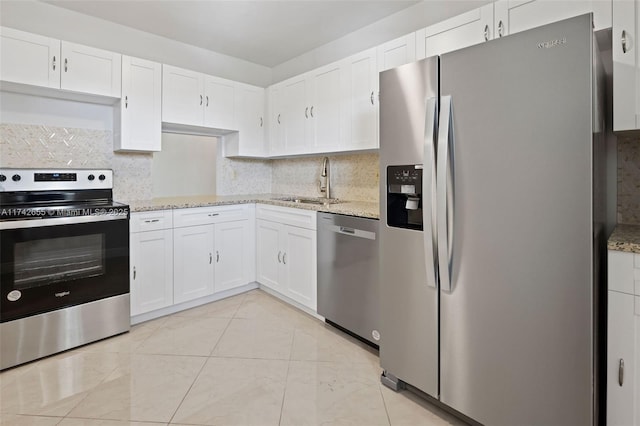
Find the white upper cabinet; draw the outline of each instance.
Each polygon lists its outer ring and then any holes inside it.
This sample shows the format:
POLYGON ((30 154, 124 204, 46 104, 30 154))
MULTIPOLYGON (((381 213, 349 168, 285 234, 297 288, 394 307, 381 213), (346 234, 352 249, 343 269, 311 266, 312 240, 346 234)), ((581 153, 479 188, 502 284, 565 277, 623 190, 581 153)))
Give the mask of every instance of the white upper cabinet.
POLYGON ((377 50, 378 62, 377 60, 378 71, 382 71, 416 61, 416 33, 412 33, 377 46, 377 50))
POLYGON ((204 84, 204 75, 200 73, 163 64, 162 107, 162 121, 165 122, 199 126, 203 126, 204 84))
POLYGON ((224 136, 224 156, 231 156, 256 157, 264 157, 269 155, 269 150, 265 140, 265 135, 266 123, 264 109, 265 111, 265 89, 259 87, 241 83, 235 83, 235 100, 236 120, 238 131, 224 136))
POLYGON ((343 96, 346 102, 343 112, 343 121, 344 127, 342 148, 347 151, 356 150, 377 149, 379 145, 378 134, 378 118, 379 104, 378 100, 379 82, 378 78, 376 47, 346 59, 342 68, 344 76, 345 86, 343 90, 343 96))
POLYGON ((640 50, 638 46, 640 42, 640 0, 614 0, 613 5, 613 30, 612 34, 613 42, 612 50, 613 62, 613 109, 614 131, 621 131, 640 130, 640 50))
MULTIPOLYGON (((558 0, 554 1, 542 0, 500 0, 495 3, 495 33, 496 37, 504 36, 572 17, 592 12, 594 13, 594 24, 595 30, 611 27, 612 21, 612 0, 558 0)), ((614 4, 620 0, 614 0, 614 4)))
MULTIPOLYGON (((63 89, 68 92, 117 98, 121 98, 121 54, 28 33, 3 27, 0 31, 0 81, 56 89, 63 89)), ((64 98, 63 92, 57 92, 64 98)))
POLYGON ((163 64, 162 105, 162 121, 166 123, 212 129, 222 129, 226 132, 236 130, 235 103, 235 82, 207 75, 197 72, 163 64))
POLYGON ((72 91, 121 98, 121 61, 122 55, 116 53, 68 42, 62 41, 61 46, 62 67, 61 74, 61 88, 72 91))
POLYGON ((123 55, 122 62, 122 95, 119 116, 117 111, 115 117, 119 117, 120 127, 116 126, 115 150, 140 151, 161 151, 161 112, 162 66, 158 63, 123 55))
POLYGON ((267 97, 268 103, 266 124, 267 124, 269 155, 281 155, 284 151, 284 125, 282 121, 283 109, 283 84, 276 84, 267 88, 267 97))
POLYGON ((416 59, 422 59, 433 56, 456 50, 490 40, 494 38, 493 27, 494 29, 494 4, 487 5, 473 10, 425 28, 416 32, 416 59))
POLYGON ((204 75, 204 126, 207 127, 222 129, 237 129, 235 111, 235 84, 233 81, 211 76, 204 75))
POLYGON ((308 119, 310 125, 308 145, 311 151, 320 152, 327 152, 339 150, 344 139, 342 135, 343 128, 342 123, 344 107, 343 99, 346 87, 342 83, 343 77, 339 63, 334 63, 315 70, 308 74, 308 80, 310 96, 308 102, 309 106, 308 119))
POLYGON ((0 30, 0 80, 4 81, 45 87, 60 88, 60 40, 3 27, 0 30))
POLYGON ((282 108, 283 112, 281 118, 283 125, 283 147, 284 153, 292 155, 309 153, 309 148, 307 142, 307 138, 310 131, 308 93, 308 84, 306 74, 285 81, 282 85, 282 108))

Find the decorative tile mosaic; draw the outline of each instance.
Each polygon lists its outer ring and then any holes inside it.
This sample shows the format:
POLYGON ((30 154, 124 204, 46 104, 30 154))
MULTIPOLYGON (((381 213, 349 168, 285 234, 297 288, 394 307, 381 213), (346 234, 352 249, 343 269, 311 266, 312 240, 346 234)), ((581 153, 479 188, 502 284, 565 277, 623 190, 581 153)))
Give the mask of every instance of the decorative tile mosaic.
POLYGON ((109 168, 114 170, 114 198, 119 201, 125 201, 150 198, 152 185, 151 178, 151 170, 152 154, 113 153, 113 136, 111 131, 1 123, 0 128, 0 167, 35 168, 109 168))
MULTIPOLYGON (((331 196, 335 198, 358 201, 378 202, 379 196, 378 184, 379 180, 379 159, 378 154, 357 154, 355 155, 337 155, 329 156, 331 185, 331 196)), ((272 175, 272 192, 276 193, 315 197, 322 196, 317 187, 321 172, 323 156, 292 159, 273 160, 272 175)))
POLYGON ((630 138, 626 139, 618 138, 618 160, 617 211, 617 222, 621 224, 633 224, 640 225, 640 138, 630 138))

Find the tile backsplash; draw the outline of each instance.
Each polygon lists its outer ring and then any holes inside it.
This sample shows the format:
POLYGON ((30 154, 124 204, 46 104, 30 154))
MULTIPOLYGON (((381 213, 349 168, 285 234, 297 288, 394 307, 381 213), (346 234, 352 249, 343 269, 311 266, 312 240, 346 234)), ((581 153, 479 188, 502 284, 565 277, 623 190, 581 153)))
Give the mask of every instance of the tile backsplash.
POLYGON ((1 123, 0 128, 0 167, 33 168, 108 168, 114 170, 114 198, 120 201, 126 201, 151 198, 152 181, 151 176, 152 154, 113 153, 113 133, 109 131, 33 125, 26 125, 1 123))
POLYGON ((618 158, 617 211, 617 222, 619 223, 640 225, 640 138, 618 138, 618 150, 617 154, 618 158))
MULTIPOLYGON (((377 154, 337 155, 329 156, 330 163, 331 195, 334 198, 362 201, 370 201, 377 202, 379 198, 378 184, 379 180, 379 158, 377 154)), ((323 156, 290 159, 273 160, 272 175, 272 192, 276 193, 315 197, 322 196, 318 190, 318 182, 320 178, 323 156)))

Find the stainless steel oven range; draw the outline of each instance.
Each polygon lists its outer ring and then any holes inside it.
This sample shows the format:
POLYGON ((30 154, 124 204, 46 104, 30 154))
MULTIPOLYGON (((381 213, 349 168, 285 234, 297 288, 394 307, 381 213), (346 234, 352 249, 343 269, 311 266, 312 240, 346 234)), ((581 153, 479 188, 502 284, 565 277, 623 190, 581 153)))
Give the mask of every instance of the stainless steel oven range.
POLYGON ((0 169, 0 369, 4 369, 48 355, 127 331, 130 325, 129 284, 129 206, 112 201, 113 174, 111 170, 68 169, 62 170, 38 169, 0 169))

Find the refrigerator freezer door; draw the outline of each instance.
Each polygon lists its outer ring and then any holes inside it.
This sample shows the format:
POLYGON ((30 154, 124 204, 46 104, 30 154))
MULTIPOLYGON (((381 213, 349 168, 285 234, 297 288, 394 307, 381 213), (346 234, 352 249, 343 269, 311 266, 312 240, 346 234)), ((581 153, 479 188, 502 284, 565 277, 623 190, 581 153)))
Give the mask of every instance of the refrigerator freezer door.
MULTIPOLYGON (((382 368, 388 373, 410 384, 435 397, 438 393, 438 289, 427 285, 423 231, 391 227, 387 226, 386 170, 389 165, 422 164, 425 140, 426 112, 427 100, 438 96, 438 58, 429 58, 380 73, 380 179, 381 183, 380 242, 380 267, 381 333, 380 356, 382 368)), ((422 173, 431 173, 427 166, 422 173)), ((422 208, 432 208, 429 204, 422 208)))
POLYGON ((451 292, 441 292, 441 402, 486 425, 593 425, 593 360, 592 143, 592 26, 590 16, 586 15, 441 56, 441 94, 452 98, 455 213, 452 254, 451 292))

